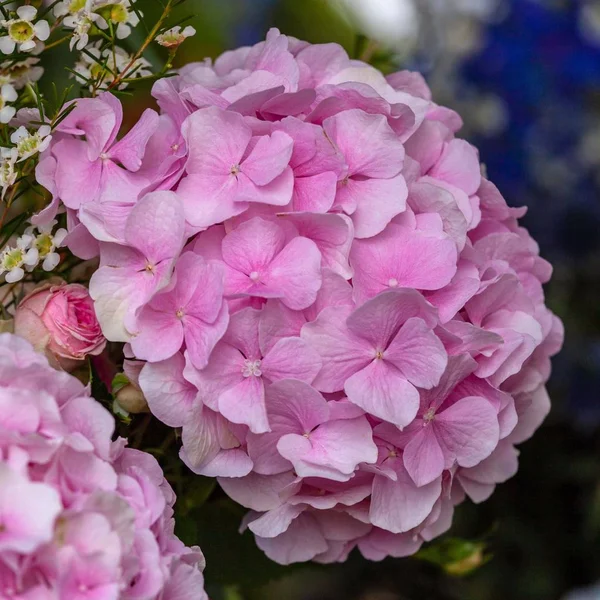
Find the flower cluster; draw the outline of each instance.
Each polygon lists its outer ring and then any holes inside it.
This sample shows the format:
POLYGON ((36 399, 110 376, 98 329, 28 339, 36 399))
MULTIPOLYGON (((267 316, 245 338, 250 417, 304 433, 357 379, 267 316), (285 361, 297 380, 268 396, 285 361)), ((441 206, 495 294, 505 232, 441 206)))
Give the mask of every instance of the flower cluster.
POLYGON ((81 383, 69 375, 50 368, 44 357, 36 353, 26 341, 10 334, 1 334, 0 339, 0 594, 3 598, 74 598, 188 600, 205 598, 202 572, 203 558, 199 548, 186 548, 173 533, 173 511, 174 495, 155 459, 146 453, 124 447, 123 440, 111 441, 114 427, 113 418, 102 406, 90 397, 81 383))
POLYGON ((22 236, 17 239, 14 246, 6 246, 0 255, 0 275, 5 273, 5 280, 9 283, 17 282, 24 278, 25 270, 31 271, 41 263, 44 271, 50 272, 60 263, 60 257, 57 250, 63 243, 67 234, 67 230, 60 228, 53 232, 52 231, 57 222, 53 220, 42 225, 28 227, 22 236))
POLYGON ((16 50, 19 52, 29 52, 35 50, 37 45, 41 42, 47 40, 50 34, 50 27, 47 21, 42 19, 37 20, 37 9, 29 5, 18 7, 13 18, 0 20, 0 27, 5 30, 5 35, 0 36, 0 51, 6 54, 11 54, 16 50))
POLYGON ((450 526, 454 506, 467 496, 479 503, 518 469, 516 444, 531 436, 550 408, 544 385, 550 373, 550 358, 562 343, 562 323, 545 307, 542 286, 552 272, 518 219, 525 211, 508 207, 498 190, 483 176, 476 148, 455 136, 462 123, 456 112, 435 104, 421 76, 403 71, 386 78, 368 64, 353 60, 337 44, 311 45, 271 31, 263 43, 223 54, 215 61, 187 65, 176 77, 159 80, 152 90, 162 112, 145 111, 137 125, 118 140, 122 107, 110 93, 81 101, 61 124, 38 169, 46 187, 67 207, 69 230, 66 243, 77 256, 101 258, 89 286, 103 333, 109 340, 127 342, 126 355, 146 362, 138 379, 151 411, 168 426, 182 428, 182 458, 195 473, 217 477, 229 496, 252 510, 245 521, 268 556, 279 562, 343 560, 355 546, 370 559, 408 555, 450 526))

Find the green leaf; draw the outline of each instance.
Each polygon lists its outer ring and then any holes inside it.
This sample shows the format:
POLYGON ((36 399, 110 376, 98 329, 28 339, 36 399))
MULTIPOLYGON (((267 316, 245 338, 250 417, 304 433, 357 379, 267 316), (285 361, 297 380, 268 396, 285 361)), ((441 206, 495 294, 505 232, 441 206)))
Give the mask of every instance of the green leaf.
MULTIPOLYGON (((239 527, 246 510, 227 499, 223 498, 218 500, 209 502, 185 515, 176 515, 177 533, 186 544, 199 544, 207 560, 206 579, 215 585, 236 586, 244 591, 263 586, 271 580, 283 577, 294 570, 308 568, 304 565, 281 566, 267 558, 256 545, 251 532, 239 533, 239 527)), ((183 500, 180 495, 176 507, 183 500)))
POLYGON ((112 392, 114 396, 117 392, 131 382, 125 373, 117 373, 114 377, 111 384, 112 392))
POLYGON ((486 554, 486 544, 483 542, 477 542, 456 538, 448 538, 436 541, 421 549, 415 556, 415 557, 440 566, 450 575, 461 577, 469 574, 473 572, 491 559, 491 554, 486 554))

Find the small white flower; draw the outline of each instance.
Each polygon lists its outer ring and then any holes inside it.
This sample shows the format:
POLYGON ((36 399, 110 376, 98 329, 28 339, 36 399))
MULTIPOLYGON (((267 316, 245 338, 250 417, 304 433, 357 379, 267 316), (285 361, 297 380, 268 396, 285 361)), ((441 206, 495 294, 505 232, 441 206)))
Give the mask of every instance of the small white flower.
POLYGON ((41 59, 32 57, 24 60, 15 62, 7 61, 0 65, 0 85, 7 83, 11 84, 16 90, 20 90, 28 84, 38 81, 43 74, 44 69, 38 65, 41 59))
POLYGON ((53 235, 52 230, 57 221, 55 220, 45 225, 36 227, 32 226, 26 229, 23 237, 28 236, 31 240, 29 245, 37 254, 37 261, 42 260, 42 268, 46 271, 51 271, 60 263, 60 256, 56 249, 61 247, 67 235, 67 230, 60 228, 53 235))
POLYGON ((47 149, 52 138, 50 134, 51 128, 47 125, 43 125, 36 132, 30 133, 25 126, 19 127, 11 136, 11 142, 15 144, 19 157, 18 162, 28 158, 47 149))
POLYGON ((70 50, 74 48, 81 50, 89 43, 89 31, 94 23, 100 18, 98 14, 92 11, 92 0, 65 0, 54 7, 54 12, 57 17, 64 17, 63 24, 67 29, 73 29, 73 34, 70 43, 70 50))
POLYGON ((36 40, 45 41, 50 36, 50 28, 47 21, 41 20, 33 24, 38 11, 33 6, 27 5, 18 8, 16 12, 18 18, 0 21, 0 25, 7 29, 8 35, 0 37, 0 50, 5 54, 12 54, 16 48, 21 52, 33 51, 36 47, 36 40))
POLYGON ((12 119, 16 112, 16 108, 8 104, 14 102, 18 97, 16 90, 11 84, 3 84, 0 88, 0 123, 6 124, 12 119))
POLYGON ((53 10, 54 14, 57 18, 66 16, 67 15, 73 15, 83 10, 88 10, 91 6, 91 0, 63 0, 55 5, 53 10))
POLYGON ((169 48, 177 47, 187 38, 196 34, 196 30, 191 26, 186 26, 182 31, 180 26, 176 26, 158 35, 156 38, 156 42, 162 46, 169 48))
POLYGON ((31 271, 38 263, 39 259, 39 252, 34 248, 30 247, 33 240, 32 236, 25 234, 17 240, 16 247, 9 247, 5 248, 0 256, 0 275, 6 273, 5 278, 6 282, 13 283, 20 281, 25 275, 24 267, 31 271))
POLYGON ((18 176, 18 172, 15 168, 15 164, 18 158, 18 153, 16 148, 0 148, 0 185, 1 193, 0 198, 3 199, 8 188, 14 184, 18 176))
POLYGON ((83 11, 82 12, 64 18, 63 23, 68 29, 73 29, 73 34, 70 43, 70 49, 76 48, 78 50, 82 50, 89 43, 89 31, 97 17, 98 16, 94 13, 83 11))
POLYGON ((131 34, 131 28, 139 25, 139 18, 135 11, 131 10, 131 4, 130 0, 119 0, 116 2, 112 1, 102 2, 96 5, 94 9, 98 15, 97 25, 102 29, 106 29, 109 27, 108 23, 110 22, 116 25, 116 37, 123 40, 131 34))
MULTIPOLYGON (((82 53, 79 60, 75 65, 74 70, 87 80, 97 80, 102 76, 102 83, 99 89, 105 89, 113 82, 115 78, 127 68, 131 61, 131 55, 117 45, 114 49, 114 54, 110 47, 100 52, 100 48, 101 41, 96 44, 88 48, 88 52, 95 57, 95 60, 87 54, 82 53), (103 69, 102 63, 106 60, 107 69, 103 69)), ((133 78, 144 77, 152 74, 151 65, 147 60, 141 57, 128 69, 127 78, 133 78)), ((127 86, 127 82, 122 82, 118 87, 119 91, 123 89, 127 86)))

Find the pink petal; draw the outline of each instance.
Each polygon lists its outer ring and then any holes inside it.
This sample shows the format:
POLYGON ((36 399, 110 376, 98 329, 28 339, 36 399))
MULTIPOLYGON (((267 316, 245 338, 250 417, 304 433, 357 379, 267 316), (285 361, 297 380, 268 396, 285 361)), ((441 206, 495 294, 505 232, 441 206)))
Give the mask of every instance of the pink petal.
POLYGON ((308 212, 286 213, 281 218, 294 223, 300 236, 308 238, 315 242, 321 254, 323 267, 328 268, 339 274, 346 279, 350 279, 352 275, 348 260, 350 250, 353 240, 353 224, 347 217, 337 214, 317 214, 308 212))
POLYGON ((411 479, 401 462, 397 459, 394 466, 398 476, 396 482, 378 475, 374 479, 370 510, 370 519, 374 525, 392 533, 402 533, 408 531, 421 524, 431 512, 441 493, 441 478, 421 487, 417 487, 411 479))
POLYGON ((281 298, 282 302, 291 309, 298 310, 306 308, 314 302, 321 285, 321 254, 317 246, 313 241, 303 237, 297 237, 290 241, 269 265, 265 275, 266 285, 281 298))
POLYGON ((232 167, 240 164, 243 155, 252 136, 251 129, 240 114, 213 107, 198 110, 189 116, 182 125, 182 133, 189 149, 188 162, 186 168, 188 173, 209 177, 229 175, 232 167))
POLYGON ((3 526, 0 535, 0 549, 7 556, 12 550, 18 553, 29 554, 43 544, 51 541, 54 531, 54 523, 63 507, 57 491, 48 484, 29 482, 25 477, 14 472, 4 464, 0 466, 0 516, 3 526))
POLYGON ((284 565, 311 560, 328 549, 328 544, 315 520, 309 515, 302 515, 293 521, 285 532, 273 538, 256 537, 256 544, 272 560, 280 564, 284 565))
POLYGON ((219 397, 218 402, 219 412, 231 422, 247 425, 253 433, 263 433, 269 431, 269 422, 265 405, 264 386, 261 378, 252 375, 245 378, 238 384, 223 391, 219 397))
POLYGON ((303 326, 301 336, 311 346, 316 349, 322 359, 323 367, 314 382, 316 388, 325 392, 333 392, 343 390, 346 379, 367 365, 373 358, 373 351, 372 346, 350 331, 346 325, 346 319, 352 310, 351 306, 324 308, 316 320, 303 326))
POLYGON ((238 188, 236 180, 228 176, 220 176, 208 177, 192 174, 181 180, 176 191, 183 203, 186 221, 196 227, 208 227, 224 221, 245 211, 248 205, 243 202, 236 202, 235 190, 238 188))
POLYGON ((485 398, 475 397, 468 397, 460 400, 439 414, 435 418, 434 425, 438 439, 444 453, 447 468, 455 461, 461 466, 472 467, 491 454, 499 440, 499 429, 497 412, 485 398))
POLYGON ((419 408, 419 395, 416 389, 396 368, 385 361, 375 359, 368 366, 348 378, 345 383, 344 388, 349 400, 360 407, 368 413, 403 428, 413 421, 419 408))
POLYGON ((133 128, 120 140, 111 148, 109 154, 111 159, 121 163, 127 170, 136 172, 141 167, 146 145, 151 136, 158 127, 159 117, 157 113, 151 109, 146 109, 142 114, 139 120, 133 128))
POLYGON ((294 311, 288 308, 278 300, 273 299, 266 302, 261 312, 259 331, 260 346, 262 350, 263 355, 267 354, 279 340, 286 338, 300 336, 302 326, 308 321, 302 311, 294 311))
POLYGON ((404 156, 404 147, 388 124, 387 119, 382 115, 370 115, 359 109, 351 109, 337 114, 326 119, 323 123, 324 129, 330 139, 337 144, 345 158, 351 175, 358 174, 368 177, 386 179, 398 175, 402 168, 404 156))
POLYGON ((441 323, 446 323, 452 319, 478 291, 480 285, 479 270, 471 263, 463 260, 459 260, 456 273, 450 283, 441 289, 426 293, 426 299, 438 308, 441 323))
POLYGON ((280 206, 284 206, 288 205, 292 198, 294 185, 294 178, 292 168, 286 167, 281 174, 276 177, 269 183, 265 185, 259 186, 253 183, 251 179, 242 172, 236 176, 238 184, 236 199, 240 202, 260 203, 269 205, 280 206))
POLYGON ((230 266, 248 275, 256 270, 259 275, 267 269, 270 264, 285 247, 286 237, 284 229, 277 224, 258 217, 256 217, 241 224, 235 229, 226 235, 222 243, 223 260, 230 266))
POLYGON ((218 317, 222 311, 224 282, 223 284, 224 272, 222 263, 215 261, 206 261, 200 256, 189 251, 181 255, 176 265, 175 271, 177 278, 174 290, 177 305, 185 309, 185 314, 193 315, 207 323, 213 323, 218 317))
POLYGON ((329 418, 329 407, 323 396, 307 383, 289 379, 276 382, 267 387, 266 397, 269 416, 273 431, 277 431, 281 433, 304 433, 309 432, 329 418))
POLYGON ((257 185, 262 186, 269 184, 284 171, 288 164, 292 154, 293 142, 292 137, 281 131, 275 131, 269 136, 260 136, 255 146, 247 158, 245 158, 242 164, 242 171, 246 175, 257 185))
POLYGON ((436 326, 437 318, 437 313, 434 307, 427 303, 421 294, 413 289, 405 288, 401 289, 392 289, 381 293, 358 308, 347 318, 348 329, 356 336, 369 342, 373 348, 372 357, 373 359, 376 351, 383 351, 387 346, 402 324, 411 318, 416 317, 420 318, 430 327, 436 326))
POLYGON ((357 238, 368 238, 381 233, 392 219, 406 209, 406 201, 408 194, 407 186, 403 176, 399 175, 390 179, 376 179, 356 180, 350 179, 346 185, 340 188, 339 197, 342 192, 352 198, 343 200, 336 198, 343 205, 347 202, 356 207, 351 216, 357 238))
POLYGON ((466 141, 458 139, 455 139, 445 144, 441 156, 437 162, 429 172, 431 177, 447 182, 461 189, 469 196, 476 194, 481 182, 481 172, 479 162, 479 156, 477 150, 466 141))
POLYGON ((198 390, 183 377, 183 371, 186 364, 182 353, 177 353, 167 360, 155 363, 146 363, 140 374, 139 383, 152 413, 165 424, 171 427, 182 427, 188 420, 192 414, 194 406, 199 405, 198 390))
POLYGON ((244 366, 244 357, 239 350, 228 344, 219 341, 212 352, 207 367, 201 370, 195 369, 191 363, 187 365, 184 374, 185 378, 197 387, 203 402, 213 410, 218 410, 218 400, 221 394, 228 389, 237 385, 244 380, 242 373, 244 366))
POLYGON ((191 314, 184 317, 183 322, 184 337, 187 350, 191 361, 196 368, 204 368, 208 363, 210 355, 218 342, 225 335, 229 321, 229 313, 227 303, 222 303, 221 309, 214 322, 209 323, 191 314))
POLYGON ((219 484, 227 494, 230 497, 243 506, 256 511, 268 511, 280 506, 288 494, 284 490, 289 487, 293 491, 296 486, 291 485, 298 479, 291 470, 287 472, 272 476, 260 475, 254 472, 242 478, 219 478, 219 484))
POLYGON ((417 487, 421 487, 430 483, 437 479, 442 473, 444 469, 444 456, 441 448, 437 440, 433 427, 423 424, 404 449, 403 456, 403 462, 406 469, 417 487))
POLYGON ((128 218, 125 231, 125 238, 128 244, 144 253, 147 258, 155 263, 167 259, 171 259, 181 251, 184 241, 184 227, 183 208, 179 199, 175 193, 168 191, 159 191, 148 194, 138 202, 132 210, 128 218))
POLYGON ((261 318, 261 311, 248 307, 231 314, 230 324, 226 335, 224 341, 238 349, 243 353, 246 358, 255 360, 261 358, 262 354, 259 344, 259 325, 261 318))
POLYGON ((300 212, 302 211, 318 213, 326 213, 333 205, 335 198, 337 186, 337 176, 334 172, 328 171, 314 175, 305 177, 296 177, 294 182, 293 203, 293 209, 300 212))
POLYGON ((305 341, 297 337, 290 337, 279 340, 264 357, 261 363, 261 369, 265 377, 272 381, 284 379, 294 379, 311 383, 319 372, 322 364, 319 354, 305 341))
POLYGON ((409 287, 421 290, 437 290, 449 284, 456 272, 457 254, 456 246, 452 240, 445 235, 406 228, 392 223, 376 237, 362 240, 357 240, 353 246, 350 257, 352 266, 355 272, 353 280, 358 301, 369 298, 390 287, 409 287))
POLYGON ((390 362, 414 385, 421 388, 431 389, 438 384, 447 366, 447 354, 441 341, 422 319, 416 318, 411 318, 404 323, 398 333, 392 340, 383 355, 385 360, 390 362))
POLYGON ((376 463, 378 452, 372 438, 372 429, 365 416, 353 419, 330 421, 321 425, 307 436, 294 434, 284 435, 277 444, 277 448, 281 455, 292 463, 299 477, 322 477, 336 481, 348 481, 360 463, 376 463))
POLYGON ((55 178, 58 195, 67 207, 77 209, 81 204, 95 200, 99 190, 102 170, 101 161, 90 161, 87 156, 85 142, 79 140, 66 138, 58 142, 52 147, 52 152, 57 161, 55 178))
POLYGON ((154 362, 162 361, 169 358, 181 349, 184 339, 184 329, 181 320, 177 318, 175 306, 170 313, 154 309, 151 304, 141 310, 137 318, 137 331, 131 341, 132 350, 137 358, 154 362))

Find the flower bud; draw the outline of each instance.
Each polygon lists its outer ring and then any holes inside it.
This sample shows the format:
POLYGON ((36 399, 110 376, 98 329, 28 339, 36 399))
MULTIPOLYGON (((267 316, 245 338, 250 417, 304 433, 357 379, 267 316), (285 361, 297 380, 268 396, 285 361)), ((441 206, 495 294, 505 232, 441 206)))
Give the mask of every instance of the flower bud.
POLYGON ((103 351, 106 342, 95 314, 93 303, 86 288, 81 285, 61 282, 57 285, 48 282, 36 288, 23 299, 16 309, 14 329, 16 334, 28 340, 40 351, 45 352, 54 366, 58 366, 66 370, 71 370, 89 355, 98 355, 103 351))

